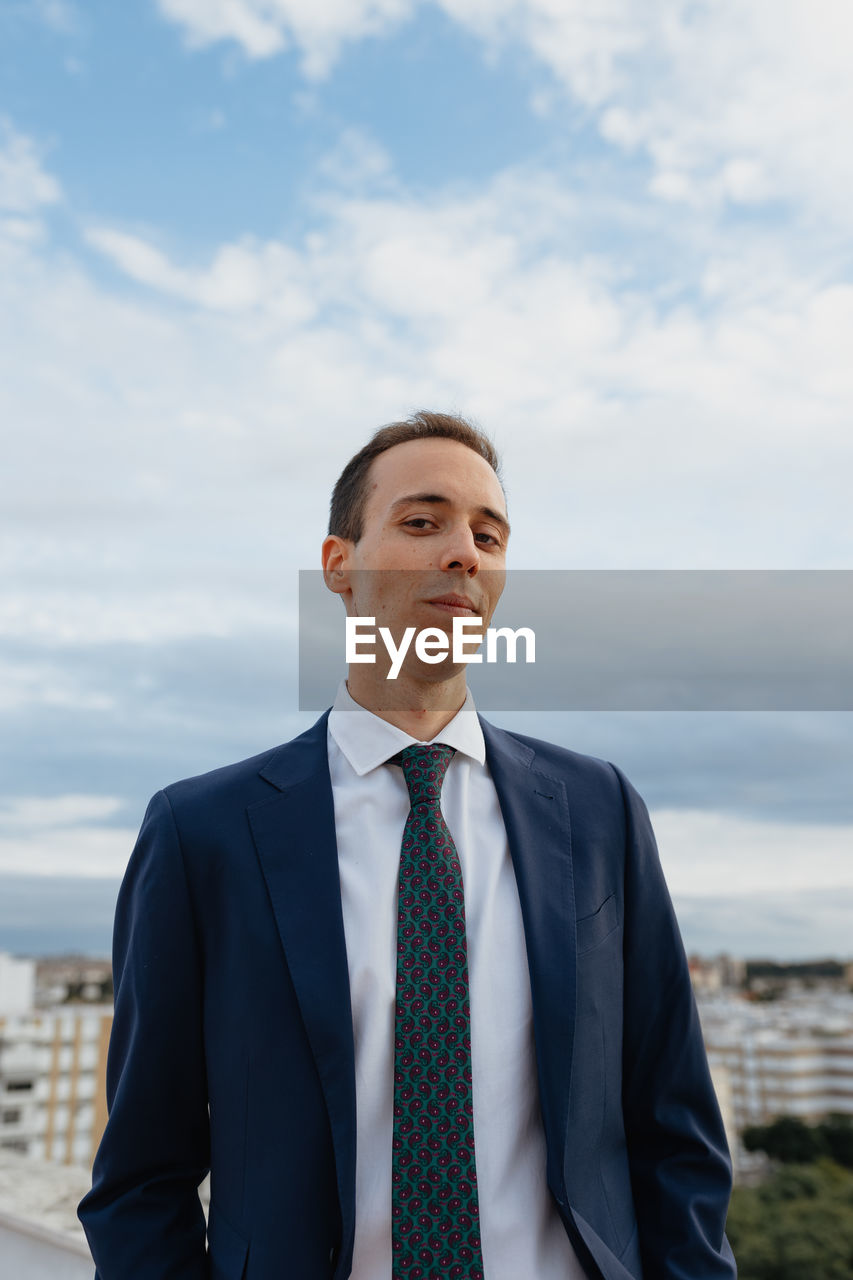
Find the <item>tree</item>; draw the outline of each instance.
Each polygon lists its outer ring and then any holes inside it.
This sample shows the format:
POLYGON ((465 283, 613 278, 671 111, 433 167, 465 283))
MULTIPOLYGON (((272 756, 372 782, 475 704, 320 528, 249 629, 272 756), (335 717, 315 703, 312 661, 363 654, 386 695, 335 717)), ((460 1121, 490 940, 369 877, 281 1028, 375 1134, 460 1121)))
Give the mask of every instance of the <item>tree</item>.
POLYGON ((825 1158, 807 1166, 787 1164, 756 1188, 735 1188, 729 1214, 727 1230, 738 1265, 739 1280, 853 1280, 853 1173, 825 1158))
POLYGON ((818 1128, 830 1157, 837 1163, 845 1168, 853 1170, 853 1120, 850 1116, 838 1114, 831 1114, 818 1128))
POLYGON ((785 1163, 809 1164, 822 1157, 831 1154, 823 1131, 791 1116, 782 1116, 766 1126, 750 1126, 743 1131, 742 1139, 747 1151, 763 1150, 772 1158, 785 1163))

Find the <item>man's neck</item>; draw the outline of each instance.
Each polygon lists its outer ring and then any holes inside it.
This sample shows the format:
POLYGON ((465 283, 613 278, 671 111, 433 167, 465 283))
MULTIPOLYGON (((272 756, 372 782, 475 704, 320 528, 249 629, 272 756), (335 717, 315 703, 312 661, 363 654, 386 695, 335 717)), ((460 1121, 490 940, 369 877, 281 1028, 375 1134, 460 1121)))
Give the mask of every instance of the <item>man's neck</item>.
POLYGON ((439 682, 414 681, 402 675, 395 681, 371 679, 363 666, 349 669, 347 688, 350 695, 358 704, 420 741, 431 741, 455 717, 466 699, 467 691, 464 671, 450 680, 439 682))

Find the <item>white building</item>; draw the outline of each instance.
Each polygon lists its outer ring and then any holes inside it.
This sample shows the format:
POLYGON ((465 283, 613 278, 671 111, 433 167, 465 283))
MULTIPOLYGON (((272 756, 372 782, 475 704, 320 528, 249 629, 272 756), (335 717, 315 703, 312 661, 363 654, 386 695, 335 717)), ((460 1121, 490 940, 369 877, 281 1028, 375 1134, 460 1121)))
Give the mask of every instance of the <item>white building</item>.
POLYGON ((853 994, 814 990, 759 1004, 732 996, 707 997, 698 1002, 711 1067, 725 1067, 729 1080, 731 1105, 735 1128, 740 1131, 748 1125, 763 1124, 781 1115, 795 1116, 806 1122, 816 1122, 831 1113, 853 1114, 853 994))
POLYGON ((5 952, 0 951, 0 1016, 22 1013, 32 1009, 35 1000, 36 962, 31 959, 18 959, 5 952))
POLYGON ((0 1147, 50 1162, 91 1168, 92 1160, 106 1122, 105 1080, 107 1051, 113 1014, 112 1006, 79 1006, 0 1016, 0 1147))

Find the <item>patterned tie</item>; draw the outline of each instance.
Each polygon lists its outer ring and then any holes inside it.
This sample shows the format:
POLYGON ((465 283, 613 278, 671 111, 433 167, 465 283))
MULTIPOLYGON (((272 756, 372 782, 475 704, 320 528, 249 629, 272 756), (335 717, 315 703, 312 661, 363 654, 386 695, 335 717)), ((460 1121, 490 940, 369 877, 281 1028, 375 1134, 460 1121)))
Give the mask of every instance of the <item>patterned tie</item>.
POLYGON ((402 766, 412 804, 403 833, 399 878, 392 1177, 392 1280, 483 1280, 473 1125, 469 990, 462 874, 457 852, 440 810, 440 788, 454 749, 442 744, 408 746, 392 760, 402 766))

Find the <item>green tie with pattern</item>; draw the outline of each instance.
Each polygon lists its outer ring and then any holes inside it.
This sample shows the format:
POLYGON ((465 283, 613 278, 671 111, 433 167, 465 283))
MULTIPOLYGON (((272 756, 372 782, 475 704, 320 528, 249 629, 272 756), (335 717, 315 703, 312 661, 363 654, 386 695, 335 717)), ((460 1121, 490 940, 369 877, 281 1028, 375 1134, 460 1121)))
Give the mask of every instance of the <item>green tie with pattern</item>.
POLYGON ((440 810, 441 785, 454 749, 442 744, 408 746, 392 760, 402 766, 412 803, 403 834, 399 875, 392 1169, 392 1210, 393 1280, 483 1280, 474 1143, 468 966, 462 874, 457 851, 440 810))

